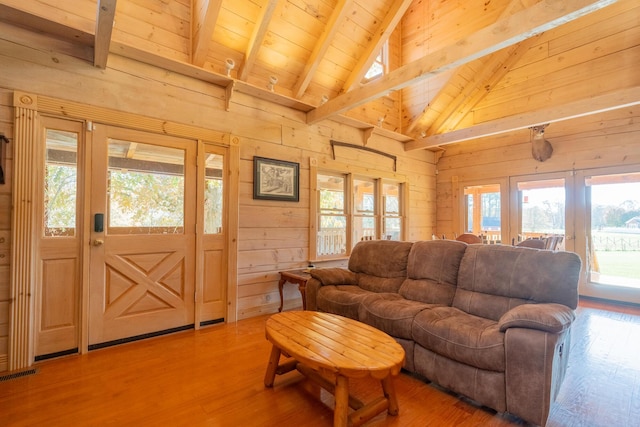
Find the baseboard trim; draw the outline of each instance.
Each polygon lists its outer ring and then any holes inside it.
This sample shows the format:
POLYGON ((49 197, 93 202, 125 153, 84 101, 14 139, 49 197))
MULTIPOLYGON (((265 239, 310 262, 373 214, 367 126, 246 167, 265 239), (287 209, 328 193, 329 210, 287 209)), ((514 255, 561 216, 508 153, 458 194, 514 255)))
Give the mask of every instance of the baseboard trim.
POLYGON ((190 329, 194 329, 194 324, 190 324, 182 326, 168 329, 139 335, 110 341, 106 342, 89 345, 88 351, 100 349, 117 345, 141 340, 154 337, 165 335, 190 329))

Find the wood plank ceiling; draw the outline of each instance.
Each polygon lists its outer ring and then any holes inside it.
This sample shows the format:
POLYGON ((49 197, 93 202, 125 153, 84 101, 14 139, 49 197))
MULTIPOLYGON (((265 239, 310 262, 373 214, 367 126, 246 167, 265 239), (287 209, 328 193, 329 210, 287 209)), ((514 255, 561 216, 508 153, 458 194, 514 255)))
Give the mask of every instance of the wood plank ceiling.
MULTIPOLYGON (((635 42, 620 45, 619 50, 637 51, 639 8, 635 0, 323 0, 73 0, 0 0, 0 30, 20 41, 80 57, 100 69, 108 66, 109 55, 117 54, 223 86, 231 98, 236 90, 305 112, 310 125, 325 119, 348 121, 361 128, 381 131, 405 143, 406 150, 427 148, 619 108, 640 103, 638 77, 597 92, 585 90, 562 103, 518 111, 504 111, 482 120, 474 116, 475 108, 510 82, 526 57, 531 63, 547 32, 561 33, 553 40, 566 40, 568 34, 594 32, 588 27, 600 22, 609 22, 605 29, 599 28, 598 41, 625 31, 624 41, 634 37, 635 42), (364 77, 384 46, 388 71, 383 76, 364 83, 364 77), (624 17, 626 24, 615 24, 624 17)), ((589 41, 579 39, 570 49, 578 49, 589 41)), ((585 52, 582 59, 589 62, 591 53, 585 52)))

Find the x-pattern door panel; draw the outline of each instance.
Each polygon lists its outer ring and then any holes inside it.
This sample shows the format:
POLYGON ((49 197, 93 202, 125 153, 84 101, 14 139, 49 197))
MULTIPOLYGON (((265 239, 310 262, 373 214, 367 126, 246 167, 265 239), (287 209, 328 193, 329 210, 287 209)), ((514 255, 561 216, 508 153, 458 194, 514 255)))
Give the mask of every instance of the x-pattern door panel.
POLYGON ((140 313, 177 309, 181 308, 184 304, 186 282, 185 284, 185 252, 179 248, 171 252, 147 253, 110 253, 110 249, 104 248, 107 253, 106 257, 105 315, 110 318, 114 318, 140 313))

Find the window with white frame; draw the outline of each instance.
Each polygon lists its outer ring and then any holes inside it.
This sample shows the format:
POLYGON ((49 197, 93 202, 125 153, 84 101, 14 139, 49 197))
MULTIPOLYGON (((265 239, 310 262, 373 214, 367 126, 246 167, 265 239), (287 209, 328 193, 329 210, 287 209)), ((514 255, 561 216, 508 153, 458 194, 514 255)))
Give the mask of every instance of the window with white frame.
POLYGON ((388 43, 385 43, 376 57, 374 61, 364 76, 362 83, 367 83, 387 73, 388 69, 388 43))

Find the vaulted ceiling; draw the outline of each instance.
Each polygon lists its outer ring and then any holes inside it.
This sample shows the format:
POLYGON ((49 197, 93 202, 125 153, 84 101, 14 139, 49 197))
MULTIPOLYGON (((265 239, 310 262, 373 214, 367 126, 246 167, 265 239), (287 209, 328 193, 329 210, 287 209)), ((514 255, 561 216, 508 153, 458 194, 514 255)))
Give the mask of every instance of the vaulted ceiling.
POLYGON ((636 0, 199 0, 0 0, 0 30, 13 39, 85 59, 88 65, 106 68, 111 55, 120 55, 226 87, 230 100, 236 90, 305 112, 307 123, 313 124, 325 119, 345 121, 366 130, 381 132, 405 143, 406 150, 427 148, 619 108, 640 103, 640 80, 638 66, 640 6, 636 0), (388 73, 364 84, 363 77, 383 47, 387 46, 388 73))

